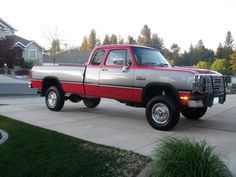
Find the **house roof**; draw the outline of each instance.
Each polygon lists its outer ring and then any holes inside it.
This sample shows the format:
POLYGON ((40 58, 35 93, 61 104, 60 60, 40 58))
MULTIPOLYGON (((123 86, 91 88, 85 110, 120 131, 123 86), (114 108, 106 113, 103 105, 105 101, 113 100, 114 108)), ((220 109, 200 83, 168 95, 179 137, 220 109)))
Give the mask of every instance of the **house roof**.
POLYGON ((1 28, 5 29, 3 28, 9 29, 15 32, 17 31, 17 30, 5 21, 1 18, 0 19, 0 28, 1 28))
POLYGON ((15 44, 13 45, 15 46, 19 46, 19 45, 23 47, 24 48, 32 44, 33 42, 36 46, 37 45, 41 50, 42 48, 39 44, 32 40, 28 40, 19 36, 15 35, 10 36, 6 37, 9 39, 13 39, 15 44))
MULTIPOLYGON (((89 56, 91 52, 86 52, 80 51, 76 49, 72 49, 74 50, 69 50, 59 53, 55 55, 55 63, 60 64, 85 64, 88 60, 89 56)), ((53 57, 48 55, 43 54, 43 63, 45 64, 49 64, 53 63, 53 57)))

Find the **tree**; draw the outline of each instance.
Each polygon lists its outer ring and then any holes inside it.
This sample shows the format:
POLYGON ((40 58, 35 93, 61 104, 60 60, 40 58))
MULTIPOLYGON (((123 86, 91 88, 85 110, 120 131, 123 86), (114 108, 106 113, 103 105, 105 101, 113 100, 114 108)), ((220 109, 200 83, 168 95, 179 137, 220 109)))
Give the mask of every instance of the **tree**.
POLYGON ((88 43, 88 49, 91 50, 97 45, 97 41, 96 32, 94 29, 92 29, 89 36, 88 43))
POLYGON ((127 42, 125 43, 130 44, 137 44, 137 42, 133 37, 129 35, 127 38, 127 42))
POLYGON ((90 49, 87 37, 85 36, 84 35, 83 41, 80 47, 81 52, 82 51, 86 51, 90 50, 90 49))
POLYGON ((232 72, 235 73, 236 73, 236 50, 234 53, 230 55, 230 64, 231 66, 230 67, 232 72))
POLYGON ((224 53, 224 48, 220 42, 219 44, 216 51, 216 58, 226 58, 225 54, 224 53))
POLYGON ((202 40, 199 40, 195 48, 199 51, 204 51, 205 49, 205 47, 202 40))
POLYGON ((149 46, 157 49, 161 51, 164 49, 164 43, 162 38, 158 37, 158 35, 154 33, 152 36, 151 41, 151 45, 149 46))
POLYGON ((49 52, 50 52, 50 56, 51 56, 53 60, 53 63, 55 66, 56 54, 61 51, 61 43, 62 39, 61 38, 61 34, 58 29, 59 28, 54 28, 56 29, 52 31, 48 30, 47 34, 45 36, 48 40, 50 45, 49 52))
POLYGON ((149 46, 150 48, 151 44, 151 31, 149 27, 145 24, 142 29, 141 32, 141 34, 138 38, 138 44, 140 45, 149 46))
POLYGON ((226 35, 225 43, 225 47, 231 47, 232 49, 233 45, 233 40, 234 42, 232 35, 230 31, 228 31, 226 35))
POLYGON ((216 59, 213 63, 211 67, 211 69, 219 72, 222 74, 226 74, 230 73, 228 71, 228 63, 226 59, 216 59))
POLYGON ((120 44, 124 44, 124 38, 122 38, 119 34, 119 39, 118 43, 120 44))
POLYGON ((52 40, 51 45, 50 51, 51 55, 54 55, 61 51, 60 44, 60 40, 55 38, 55 39, 52 40))
POLYGON ((179 44, 173 43, 171 47, 171 56, 170 56, 174 62, 175 64, 178 59, 179 61, 180 55, 180 47, 177 45, 179 44))
POLYGON ((117 44, 118 43, 118 39, 116 35, 114 34, 112 34, 110 38, 110 44, 117 44))
POLYGON ((3 67, 6 62, 7 66, 13 68, 14 66, 14 58, 12 56, 13 52, 12 47, 14 43, 15 42, 11 39, 3 39, 5 40, 0 40, 0 67, 3 67))
POLYGON ((196 68, 201 69, 208 69, 209 67, 209 66, 208 62, 204 61, 199 61, 196 66, 196 68))
POLYGON ((228 61, 230 60, 230 56, 233 52, 233 40, 234 42, 232 35, 230 31, 228 31, 226 35, 224 48, 223 49, 224 58, 228 60, 228 61))
POLYGON ((110 44, 110 39, 109 35, 106 34, 103 42, 103 45, 110 44))

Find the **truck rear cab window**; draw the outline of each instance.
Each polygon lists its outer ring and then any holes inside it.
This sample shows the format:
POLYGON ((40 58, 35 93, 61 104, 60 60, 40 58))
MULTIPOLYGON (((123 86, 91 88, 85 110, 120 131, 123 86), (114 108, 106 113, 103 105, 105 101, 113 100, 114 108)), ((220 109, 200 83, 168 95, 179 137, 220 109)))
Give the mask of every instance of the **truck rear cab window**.
POLYGON ((97 50, 94 55, 92 59, 92 60, 91 64, 94 65, 100 65, 102 61, 104 54, 105 53, 104 50, 97 50))
POLYGON ((109 53, 105 64, 108 65, 113 65, 117 66, 116 65, 120 66, 121 64, 121 66, 125 64, 130 63, 128 64, 132 63, 132 61, 128 50, 124 49, 126 50, 111 50, 109 53))

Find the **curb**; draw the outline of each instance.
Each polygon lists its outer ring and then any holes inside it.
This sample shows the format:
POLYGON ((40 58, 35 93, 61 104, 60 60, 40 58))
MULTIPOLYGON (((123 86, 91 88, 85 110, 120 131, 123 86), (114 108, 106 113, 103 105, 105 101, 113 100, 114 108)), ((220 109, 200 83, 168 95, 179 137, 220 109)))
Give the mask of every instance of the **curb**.
POLYGON ((150 175, 150 170, 152 161, 150 162, 149 162, 145 168, 140 171, 140 173, 135 177, 149 177, 150 175))
POLYGON ((1 136, 0 143, 0 144, 4 143, 8 138, 8 134, 4 131, 1 129, 0 128, 0 133, 2 137, 1 136))

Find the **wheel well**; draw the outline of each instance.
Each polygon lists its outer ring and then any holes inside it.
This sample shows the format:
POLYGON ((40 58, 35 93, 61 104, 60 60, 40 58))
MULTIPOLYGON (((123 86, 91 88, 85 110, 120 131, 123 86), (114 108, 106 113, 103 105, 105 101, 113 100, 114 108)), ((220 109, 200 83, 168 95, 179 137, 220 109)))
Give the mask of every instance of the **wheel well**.
POLYGON ((62 90, 62 88, 58 79, 53 77, 47 77, 43 79, 42 88, 42 90, 41 95, 44 96, 45 96, 47 89, 52 86, 56 86, 60 87, 58 88, 62 90))
POLYGON ((169 85, 155 84, 151 85, 148 85, 148 86, 144 88, 144 91, 142 99, 144 104, 146 105, 151 98, 158 95, 168 95, 170 98, 175 100, 177 102, 175 103, 180 103, 180 102, 177 91, 176 90, 173 86, 169 85))

